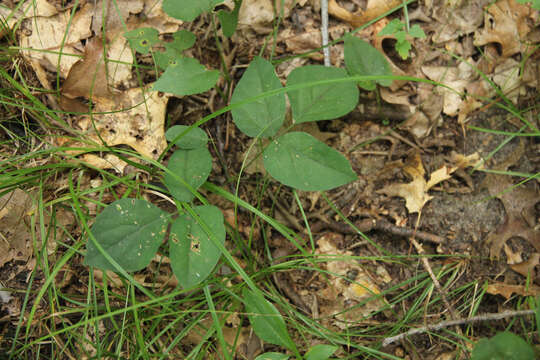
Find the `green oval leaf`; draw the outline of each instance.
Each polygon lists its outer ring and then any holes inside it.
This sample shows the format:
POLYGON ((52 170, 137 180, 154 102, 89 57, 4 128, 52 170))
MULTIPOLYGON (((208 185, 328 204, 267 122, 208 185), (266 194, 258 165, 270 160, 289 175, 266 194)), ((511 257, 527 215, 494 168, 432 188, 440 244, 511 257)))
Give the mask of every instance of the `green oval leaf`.
POLYGON ((158 37, 159 33, 156 29, 152 28, 138 28, 124 33, 124 37, 128 40, 128 42, 133 49, 138 52, 144 54, 148 53, 153 45, 159 41, 158 37))
POLYGON ((201 129, 197 127, 193 128, 186 133, 185 133, 189 128, 189 126, 181 125, 175 125, 168 129, 165 134, 166 139, 170 142, 174 142, 175 145, 182 149, 193 149, 200 148, 206 146, 208 141, 208 137, 206 133, 201 129), (186 134, 182 135, 184 133, 186 134))
POLYGON ((162 6, 163 11, 172 17, 185 21, 192 21, 203 12, 209 12, 213 10, 214 6, 224 1, 225 0, 164 0, 162 6))
MULTIPOLYGON (((241 131, 247 135, 253 137, 260 136, 265 137, 269 137, 275 134, 281 126, 285 118, 286 106, 285 94, 274 95, 274 96, 262 98, 257 101, 245 104, 231 110, 234 122, 241 131)), ((234 90, 231 100, 233 104, 258 95, 271 90, 282 88, 281 83, 277 76, 271 63, 262 58, 256 57, 251 63, 234 90)))
POLYGON ((209 71, 195 59, 183 57, 185 58, 176 59, 176 61, 168 66, 163 74, 153 85, 154 90, 170 93, 180 96, 190 95, 207 91, 215 85, 219 77, 219 72, 215 70, 209 71))
POLYGON ((323 344, 319 344, 310 348, 310 349, 305 355, 305 359, 308 360, 326 360, 330 358, 330 356, 339 348, 336 346, 323 344))
POLYGON ((204 226, 190 215, 186 214, 179 216, 173 223, 171 227, 171 233, 169 243, 169 253, 172 269, 180 285, 184 288, 189 288, 194 286, 205 280, 212 271, 221 256, 221 250, 214 244, 217 242, 224 244, 226 234, 223 215, 217 207, 209 205, 192 208, 204 226), (205 227, 209 232, 205 232, 205 227))
POLYGON ((183 51, 192 47, 195 43, 196 39, 195 35, 191 32, 186 30, 180 30, 173 34, 173 41, 164 44, 165 51, 161 52, 154 52, 154 59, 157 65, 162 69, 166 69, 169 65, 173 63, 178 59, 183 57, 183 51))
POLYGON ((256 357, 255 360, 288 360, 289 358, 289 356, 285 354, 274 352, 267 352, 256 357))
MULTIPOLYGON (((174 152, 169 161, 167 168, 178 177, 183 179, 194 191, 205 182, 211 172, 212 166, 212 158, 210 153, 206 147, 189 150, 178 150, 174 152)), ((195 197, 191 190, 173 176, 167 172, 164 176, 164 182, 174 198, 180 201, 189 202, 195 197)))
MULTIPOLYGON (((128 272, 140 270, 147 266, 156 253, 165 235, 168 218, 167 214, 152 204, 144 200, 126 198, 116 201, 105 208, 96 218, 91 230, 96 240, 119 265, 128 272)), ((84 264, 106 270, 117 271, 112 264, 105 258, 90 239, 87 245, 87 250, 84 264)))
MULTIPOLYGON (((344 52, 345 64, 350 75, 358 75, 362 76, 371 75, 392 75, 392 71, 385 57, 375 48, 365 41, 349 34, 345 38, 344 52)), ((370 80, 371 81, 359 81, 358 85, 367 90, 375 90, 375 82, 370 80)), ((391 79, 383 79, 375 81, 384 86, 389 86, 393 83, 391 79)))
POLYGON ((243 297, 248 317, 255 333, 261 339, 269 343, 282 346, 290 350, 294 350, 296 348, 294 343, 290 337, 287 331, 286 325, 281 315, 277 309, 261 295, 245 288, 243 289, 243 297))
POLYGON ((267 171, 276 179, 286 185, 302 190, 315 191, 332 189, 355 180, 357 176, 353 171, 347 159, 340 153, 305 132, 290 132, 273 141, 265 150, 263 155, 264 165, 267 171))
POLYGON ((530 345, 517 335, 509 332, 502 332, 489 339, 482 339, 476 344, 472 352, 471 360, 532 360, 536 358, 533 350, 530 345))
MULTIPOLYGON (((358 103, 359 91, 354 82, 340 82, 314 86, 309 86, 298 90, 288 91, 289 98, 291 106, 293 118, 296 123, 323 120, 335 119, 348 113, 354 109, 358 103)), ((316 81, 346 78, 347 74, 344 69, 329 67, 318 65, 310 65, 297 68, 290 73, 287 80, 287 86, 305 84, 316 81)))

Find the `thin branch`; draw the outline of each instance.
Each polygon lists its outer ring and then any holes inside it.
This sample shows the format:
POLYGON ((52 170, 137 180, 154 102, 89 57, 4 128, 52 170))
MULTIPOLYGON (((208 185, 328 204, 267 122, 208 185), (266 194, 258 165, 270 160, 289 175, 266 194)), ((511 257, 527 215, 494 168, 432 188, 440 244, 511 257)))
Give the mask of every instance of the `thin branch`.
POLYGON ((431 331, 435 331, 446 327, 474 323, 474 322, 487 321, 500 320, 506 318, 518 316, 534 315, 537 310, 520 310, 516 311, 509 311, 501 313, 492 313, 480 315, 468 318, 445 321, 440 323, 422 327, 413 329, 401 334, 383 339, 382 345, 386 346, 397 341, 399 341, 406 337, 431 331))

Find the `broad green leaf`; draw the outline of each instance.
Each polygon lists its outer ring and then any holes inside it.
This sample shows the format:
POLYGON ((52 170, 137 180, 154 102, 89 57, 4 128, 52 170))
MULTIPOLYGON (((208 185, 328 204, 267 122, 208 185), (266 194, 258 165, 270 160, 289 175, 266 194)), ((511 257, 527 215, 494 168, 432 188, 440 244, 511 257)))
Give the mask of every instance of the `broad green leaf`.
MULTIPOLYGON (((167 167, 170 171, 183 180, 194 190, 195 190, 205 182, 211 172, 212 166, 212 158, 210 153, 206 147, 188 150, 178 150, 174 152, 170 159, 167 167)), ((183 184, 169 173, 164 174, 164 182, 174 198, 180 201, 189 202, 196 196, 183 184)))
POLYGON ((312 191, 329 190, 353 181, 357 178, 348 161, 343 155, 305 132, 290 132, 273 141, 265 150, 263 156, 265 169, 277 180, 284 184, 300 190, 312 191))
MULTIPOLYGON (((96 240, 121 267, 128 272, 140 270, 146 267, 154 256, 163 240, 166 230, 168 219, 167 214, 157 207, 145 200, 131 199, 126 198, 116 201, 105 208, 96 218, 91 230, 96 240)), ((117 271, 112 264, 102 255, 91 239, 89 239, 84 264, 106 270, 117 271)))
POLYGON ((509 332, 502 332, 489 339, 482 339, 476 344, 472 352, 471 360, 533 360, 536 358, 533 350, 530 345, 517 335, 509 332))
MULTIPOLYGON (((359 95, 359 91, 354 82, 338 82, 323 85, 311 86, 288 92, 293 118, 295 123, 299 123, 313 121, 334 119, 350 112, 356 107, 359 95)), ((305 84, 316 81, 346 78, 347 74, 345 70, 340 68, 327 67, 319 65, 309 65, 294 69, 287 78, 287 86, 305 84)))
MULTIPOLYGON (((392 71, 384 55, 364 40, 348 34, 345 38, 344 53, 346 68, 351 76, 358 75, 362 76, 371 75, 392 75, 392 71)), ((359 81, 358 85, 367 90, 375 90, 375 81, 370 80, 371 81, 359 81)), ((393 83, 391 79, 382 79, 376 81, 378 83, 384 86, 389 86, 393 83)))
POLYGON ((180 96, 190 95, 207 91, 215 85, 219 77, 219 72, 215 70, 209 71, 195 59, 191 58, 180 58, 170 64, 160 78, 154 83, 153 90, 171 93, 180 96))
POLYGON ((378 34, 378 36, 391 35, 404 28, 405 24, 398 19, 394 19, 388 23, 378 34))
POLYGON ((170 142, 173 142, 177 138, 174 144, 180 148, 188 150, 191 149, 195 149, 203 147, 207 144, 208 140, 207 134, 201 129, 197 127, 193 128, 183 135, 182 134, 188 130, 190 126, 180 125, 175 125, 168 129, 165 134, 166 139, 170 142), (177 139, 181 134, 181 137, 177 139))
POLYGON ((310 348, 310 349, 305 355, 305 359, 308 360, 326 360, 330 358, 330 357, 338 348, 337 346, 321 344, 319 344, 310 348))
POLYGON ((138 28, 124 33, 124 36, 128 41, 131 47, 136 51, 140 53, 144 54, 148 53, 153 45, 160 41, 158 37, 159 33, 156 29, 152 28, 138 28))
POLYGON ((412 26, 409 31, 409 35, 416 38, 425 38, 426 36, 422 28, 417 24, 416 24, 412 26))
POLYGON ((163 11, 172 17, 188 22, 192 21, 202 13, 212 11, 216 4, 217 5, 225 0, 164 0, 162 6, 163 11))
MULTIPOLYGON (((247 135, 253 137, 258 136, 269 137, 275 134, 281 126, 285 118, 286 106, 285 94, 284 93, 262 98, 257 101, 245 104, 231 110, 233 119, 238 128, 247 135)), ((232 104, 242 101, 248 98, 256 96, 268 91, 281 88, 282 86, 280 81, 276 75, 273 67, 270 62, 257 56, 251 63, 238 83, 235 89, 231 99, 232 104)))
POLYGON ((256 357, 255 360, 288 360, 289 358, 289 356, 285 354, 274 352, 267 352, 256 357))
POLYGON ((169 244, 169 254, 172 269, 180 285, 184 288, 189 288, 194 286, 205 280, 212 271, 217 263, 221 255, 221 251, 215 244, 215 242, 224 243, 226 235, 223 214, 216 206, 207 205, 192 208, 204 226, 195 219, 189 214, 182 215, 172 222, 169 244), (209 234, 205 230, 205 226, 209 230, 209 234))
POLYGON ((154 57, 156 64, 162 69, 166 69, 170 64, 174 64, 176 60, 183 57, 183 51, 190 48, 195 44, 196 38, 194 34, 189 31, 185 30, 180 30, 173 34, 173 41, 164 44, 165 51, 161 52, 155 52, 154 57))
POLYGON ((282 346, 291 350, 296 348, 294 343, 290 337, 287 331, 286 325, 281 315, 277 309, 261 295, 245 288, 244 287, 243 294, 244 302, 249 319, 254 331, 259 338, 269 343, 282 346))

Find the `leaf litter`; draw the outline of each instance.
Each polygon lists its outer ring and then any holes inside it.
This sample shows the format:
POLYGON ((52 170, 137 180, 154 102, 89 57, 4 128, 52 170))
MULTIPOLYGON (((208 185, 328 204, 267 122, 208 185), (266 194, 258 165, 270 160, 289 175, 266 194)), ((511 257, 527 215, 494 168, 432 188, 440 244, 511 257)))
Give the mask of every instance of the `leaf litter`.
MULTIPOLYGON (((506 170, 521 166, 524 172, 534 171, 533 145, 519 145, 510 162, 494 163, 485 160, 502 138, 464 130, 466 125, 494 126, 507 131, 517 131, 510 120, 495 121, 484 100, 497 96, 490 84, 475 71, 480 70, 516 104, 539 89, 534 70, 539 58, 530 52, 537 43, 538 12, 510 0, 448 3, 432 0, 410 9, 410 19, 421 25, 429 39, 411 39, 412 59, 403 62, 392 49, 392 36, 377 37, 378 33, 390 20, 387 16, 356 34, 383 52, 394 73, 442 82, 454 91, 429 84, 394 81, 390 88, 379 88, 390 124, 383 123, 380 116, 366 121, 368 106, 360 106, 346 118, 315 126, 311 132, 348 155, 359 178, 355 183, 328 194, 340 210, 355 219, 389 219, 395 226, 412 229, 421 212, 420 228, 443 236, 448 242, 433 250, 451 255, 463 251, 472 255, 500 257, 502 249, 512 269, 526 278, 531 273, 535 280, 540 244, 537 221, 538 184, 533 181, 513 188, 516 182, 511 176, 470 172, 482 160, 486 168, 506 170), (447 222, 461 210, 477 212, 484 224, 475 224, 459 217, 447 222), (537 252, 527 253, 528 248, 515 248, 515 236, 523 238, 537 252), (475 203, 487 196, 496 197, 485 206, 475 203), (499 200, 502 207, 492 207, 499 200)), ((120 16, 114 11, 105 11, 113 17, 100 18, 103 9, 110 10, 111 1, 87 2, 71 16, 71 9, 58 8, 45 1, 38 0, 17 13, 17 19, 26 19, 20 41, 23 53, 36 72, 44 88, 51 89, 52 73, 63 80, 61 106, 65 110, 88 114, 74 115, 71 121, 76 129, 98 144, 103 140, 110 146, 128 145, 143 156, 156 159, 165 147, 165 120, 169 96, 151 92, 147 84, 140 84, 133 76, 133 56, 118 24, 125 22, 128 30, 146 26, 157 28, 162 36, 174 32, 184 24, 166 16, 152 1, 118 1, 120 16)), ((322 265, 333 274, 319 293, 306 295, 312 290, 306 273, 291 273, 293 290, 301 295, 312 310, 331 319, 327 325, 347 330, 354 323, 369 322, 373 312, 389 304, 380 293, 400 279, 388 264, 366 264, 347 258, 377 252, 353 235, 329 232, 324 229, 317 236, 317 254, 342 258, 322 265)), ((319 46, 319 1, 286 1, 282 28, 278 32, 274 46, 277 55, 298 54, 319 46)), ((237 32, 225 47, 234 64, 246 64, 265 42, 264 35, 271 33, 276 14, 271 0, 244 0, 237 32)), ((335 40, 354 26, 373 19, 400 2, 369 1, 363 10, 355 2, 330 0, 330 37, 335 40)), ((503 296, 539 294, 536 287, 526 287, 523 279, 508 276, 506 281, 491 281, 486 292, 503 296)), ((111 168, 122 174, 127 164, 113 154, 74 154, 100 168, 111 168)), ((301 193, 303 203, 327 223, 338 219, 324 205, 319 197, 301 193)), ((321 61, 321 53, 313 53, 309 57, 290 60, 279 65, 277 72, 282 81, 297 65, 321 61)), ((224 156, 231 169, 238 169, 246 149, 236 139, 224 156)), ((174 99, 183 122, 190 112, 198 115, 197 101, 174 99)), ((392 246, 383 232, 376 231, 370 234, 374 240, 400 253, 406 253, 406 241, 392 246)), ((343 49, 339 44, 331 48, 332 65, 343 66, 343 49)), ((361 102, 369 104, 377 101, 372 93, 363 93, 361 102)), ((288 212, 299 219, 299 208, 290 200, 288 212)), ((247 329, 243 329, 238 344, 250 344, 247 329)), ((250 357, 261 352, 260 341, 251 344, 250 357)), ((484 263, 470 263, 480 275, 484 263)), ((254 177, 261 169, 255 166, 247 171, 254 177)), ((233 340, 233 333, 225 329, 226 342, 233 340)), ((257 194, 247 185, 245 198, 257 194)), ((252 237, 250 228, 245 226, 243 237, 252 237)), ((191 344, 196 345, 202 338, 193 338, 191 344)), ((266 203, 263 210, 270 212, 272 207, 266 203)), ((58 144, 70 144, 60 137, 58 144)), ((144 285, 151 284, 139 276, 144 285)), ((196 24, 204 26, 204 18, 196 24)), ((4 265, 16 258, 7 258, 4 265)))

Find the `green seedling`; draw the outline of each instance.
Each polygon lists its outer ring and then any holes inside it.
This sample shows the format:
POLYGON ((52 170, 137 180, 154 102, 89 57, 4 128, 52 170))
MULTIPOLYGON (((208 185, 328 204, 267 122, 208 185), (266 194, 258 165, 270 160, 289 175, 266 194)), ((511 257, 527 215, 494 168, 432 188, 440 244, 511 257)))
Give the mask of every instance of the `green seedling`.
POLYGON ((412 47, 410 40, 412 38, 425 38, 426 36, 424 32, 420 26, 416 24, 409 28, 403 22, 398 19, 394 19, 385 26, 378 34, 380 36, 389 35, 393 35, 396 40, 395 48, 398 53, 404 61, 409 57, 409 53, 412 47))

